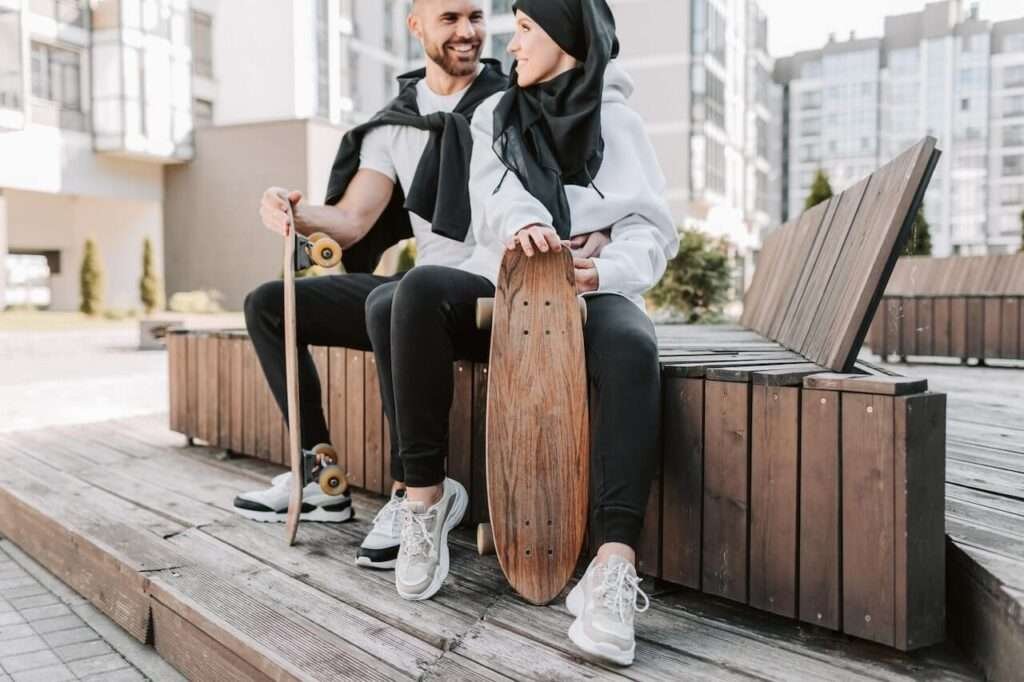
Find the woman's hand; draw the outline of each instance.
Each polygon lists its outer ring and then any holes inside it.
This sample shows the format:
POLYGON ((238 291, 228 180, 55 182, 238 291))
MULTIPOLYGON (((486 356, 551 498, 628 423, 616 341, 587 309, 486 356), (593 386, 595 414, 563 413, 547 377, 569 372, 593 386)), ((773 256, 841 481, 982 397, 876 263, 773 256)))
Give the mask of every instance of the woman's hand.
POLYGON ((527 257, 532 257, 535 253, 535 248, 542 253, 550 251, 559 252, 564 247, 555 230, 551 227, 538 224, 533 224, 522 229, 505 245, 509 251, 521 247, 527 257))
POLYGON ((570 247, 573 251, 574 257, 586 259, 588 258, 599 257, 605 246, 611 241, 610 234, 610 229, 606 230, 598 231, 582 235, 578 235, 570 240, 570 247))
POLYGON ((580 294, 597 291, 599 286, 599 274, 594 261, 592 258, 581 258, 577 257, 573 259, 574 261, 574 270, 577 292, 580 294))

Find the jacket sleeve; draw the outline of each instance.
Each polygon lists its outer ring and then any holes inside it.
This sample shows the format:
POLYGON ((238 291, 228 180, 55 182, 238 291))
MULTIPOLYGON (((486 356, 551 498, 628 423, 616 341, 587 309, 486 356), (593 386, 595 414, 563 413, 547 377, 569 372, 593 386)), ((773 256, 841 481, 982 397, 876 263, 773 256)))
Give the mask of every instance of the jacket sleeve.
POLYGON ((672 247, 662 229, 654 225, 639 214, 631 214, 611 227, 611 241, 594 261, 598 274, 598 292, 616 292, 630 297, 642 295, 656 284, 666 271, 667 255, 672 247))
POLYGON ((522 228, 534 224, 551 225, 553 221, 551 214, 540 201, 527 192, 516 175, 509 171, 493 149, 493 111, 500 93, 479 106, 472 120, 473 148, 470 185, 474 231, 478 243, 503 245, 522 228))

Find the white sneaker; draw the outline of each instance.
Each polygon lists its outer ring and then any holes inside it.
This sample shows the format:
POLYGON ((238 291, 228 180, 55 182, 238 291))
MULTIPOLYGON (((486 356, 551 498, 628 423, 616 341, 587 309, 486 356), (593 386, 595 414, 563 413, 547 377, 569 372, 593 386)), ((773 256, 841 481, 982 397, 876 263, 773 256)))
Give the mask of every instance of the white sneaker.
POLYGON ((357 551, 356 564, 360 566, 378 569, 391 569, 395 567, 401 541, 399 510, 405 498, 405 489, 398 489, 392 495, 388 503, 380 509, 373 521, 373 526, 357 551))
MULTIPOLYGON (((287 516, 292 472, 286 472, 273 478, 270 489, 243 493, 235 497, 232 510, 246 518, 261 522, 286 522, 287 516)), ((313 481, 304 488, 302 510, 299 518, 304 521, 327 522, 343 522, 353 518, 351 497, 349 491, 337 496, 329 496, 322 491, 317 481, 313 481)))
POLYGON ((468 494, 462 485, 453 479, 445 478, 442 498, 428 509, 424 503, 405 500, 399 508, 401 544, 395 568, 396 588, 401 597, 411 600, 422 600, 430 598, 439 590, 449 572, 449 549, 447 540, 449 532, 461 522, 468 505, 468 494))
POLYGON ((648 597, 639 586, 641 581, 631 563, 614 555, 604 564, 598 564, 596 558, 592 561, 583 577, 570 592, 566 601, 566 608, 575 618, 568 632, 571 641, 588 654, 624 666, 633 664, 635 651, 634 614, 648 610, 650 602, 648 597), (638 596, 644 601, 641 607, 635 603, 638 596))

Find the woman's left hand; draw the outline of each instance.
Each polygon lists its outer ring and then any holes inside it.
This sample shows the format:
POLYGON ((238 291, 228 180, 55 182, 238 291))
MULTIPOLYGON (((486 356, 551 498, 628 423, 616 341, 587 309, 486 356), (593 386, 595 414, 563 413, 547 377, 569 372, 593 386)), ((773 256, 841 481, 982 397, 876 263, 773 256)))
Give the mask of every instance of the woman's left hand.
POLYGON ((599 286, 599 275, 593 258, 581 258, 577 257, 573 259, 574 261, 574 269, 577 292, 581 294, 596 291, 599 286))
POLYGON ((595 257, 599 257, 605 246, 611 242, 610 229, 575 236, 570 241, 570 247, 573 251, 573 256, 584 259, 595 257))

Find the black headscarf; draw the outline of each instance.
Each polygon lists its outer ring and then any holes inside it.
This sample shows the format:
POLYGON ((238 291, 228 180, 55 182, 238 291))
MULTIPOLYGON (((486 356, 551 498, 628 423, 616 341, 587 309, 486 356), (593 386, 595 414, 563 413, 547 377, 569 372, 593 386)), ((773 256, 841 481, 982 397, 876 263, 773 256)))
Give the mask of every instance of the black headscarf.
POLYGON ((527 191, 543 203, 553 216, 553 226, 562 238, 569 238, 571 218, 564 185, 588 186, 601 168, 604 146, 601 131, 601 107, 607 64, 618 55, 619 45, 615 33, 615 20, 606 0, 516 0, 512 11, 522 11, 542 27, 561 48, 580 62, 579 66, 547 82, 521 89, 517 84, 517 71, 514 65, 510 77, 511 87, 497 104, 494 113, 494 150, 506 167, 518 177, 527 191))

